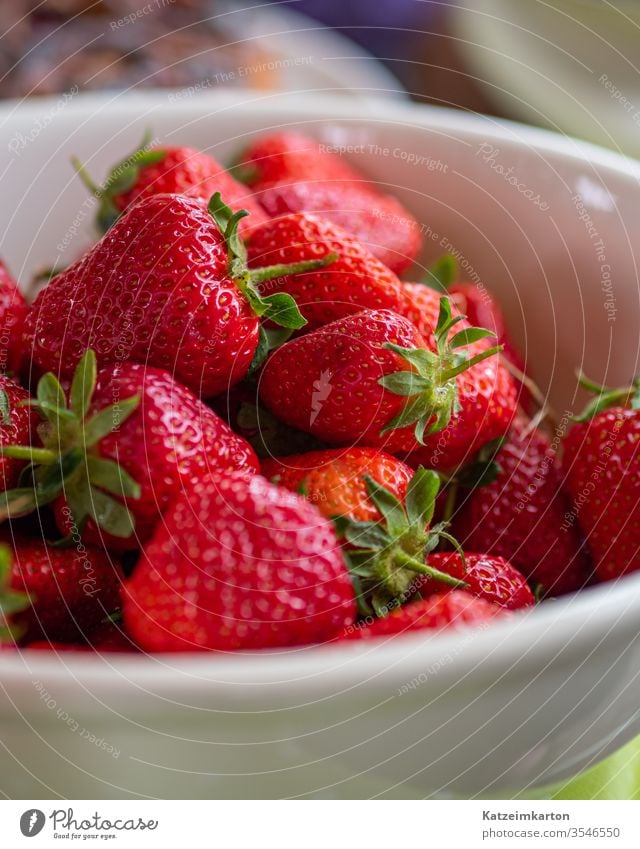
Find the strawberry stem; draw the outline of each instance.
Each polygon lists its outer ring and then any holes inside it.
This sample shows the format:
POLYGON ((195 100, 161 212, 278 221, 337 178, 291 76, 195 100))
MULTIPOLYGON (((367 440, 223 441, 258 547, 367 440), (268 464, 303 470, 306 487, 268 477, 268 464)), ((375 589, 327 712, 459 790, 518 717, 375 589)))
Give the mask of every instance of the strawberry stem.
POLYGON ((248 268, 248 257, 246 247, 238 232, 238 225, 241 219, 248 215, 246 210, 233 211, 222 199, 220 193, 216 192, 209 201, 208 210, 224 237, 227 246, 229 258, 229 274, 246 298, 255 314, 269 319, 280 326, 294 330, 302 327, 307 323, 300 312, 296 302, 292 296, 285 292, 276 292, 264 298, 258 289, 262 283, 275 278, 317 270, 330 264, 337 259, 337 254, 330 254, 323 258, 289 264, 279 264, 252 269, 248 268))
POLYGON ((278 277, 282 277, 302 273, 318 270, 329 265, 339 258, 336 253, 331 253, 325 257, 313 260, 300 261, 296 263, 286 264, 276 264, 249 270, 250 282, 255 286, 278 277))
POLYGON ((588 391, 597 396, 590 401, 579 415, 573 417, 573 421, 581 423, 588 421, 604 410, 614 407, 629 407, 633 409, 640 409, 640 376, 636 377, 630 386, 611 388, 598 384, 587 377, 582 371, 577 371, 577 377, 580 385, 588 391))
POLYGON ((397 566, 428 577, 455 588, 464 589, 468 587, 466 583, 448 574, 436 569, 400 550, 394 553, 394 558, 397 566))

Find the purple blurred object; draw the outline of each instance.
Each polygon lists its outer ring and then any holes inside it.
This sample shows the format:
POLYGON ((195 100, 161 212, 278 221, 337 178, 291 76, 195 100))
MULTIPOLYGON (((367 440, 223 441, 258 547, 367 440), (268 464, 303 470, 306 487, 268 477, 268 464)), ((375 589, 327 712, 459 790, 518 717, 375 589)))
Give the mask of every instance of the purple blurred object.
POLYGON ((427 30, 430 23, 446 6, 446 0, 379 0, 299 0, 299 2, 283 4, 283 8, 288 8, 308 15, 330 27, 338 30, 367 49, 374 55, 382 59, 392 58, 407 59, 407 37, 412 35, 405 30, 427 30))

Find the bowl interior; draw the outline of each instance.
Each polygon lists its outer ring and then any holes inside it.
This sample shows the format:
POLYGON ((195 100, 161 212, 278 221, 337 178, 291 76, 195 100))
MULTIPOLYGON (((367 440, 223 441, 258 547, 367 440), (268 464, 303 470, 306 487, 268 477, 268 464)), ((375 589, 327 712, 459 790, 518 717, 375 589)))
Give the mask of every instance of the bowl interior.
MULTIPOLYGON (((162 143, 193 145, 229 162, 249 139, 260 132, 286 127, 308 132, 339 151, 401 199, 416 216, 424 236, 424 251, 411 276, 417 277, 429 263, 446 251, 457 255, 464 277, 485 285, 503 303, 509 326, 539 384, 549 390, 549 400, 562 415, 578 411, 581 401, 573 372, 579 366, 595 379, 614 383, 629 379, 638 369, 640 315, 636 250, 640 235, 638 168, 635 163, 590 146, 522 126, 411 105, 340 104, 320 98, 295 99, 249 93, 171 100, 171 93, 125 98, 74 98, 3 106, 0 118, 8 145, 2 156, 1 181, 6 202, 0 206, 0 252, 27 289, 34 268, 72 262, 93 241, 92 220, 96 204, 73 173, 68 157, 76 153, 98 179, 122 156, 134 149, 147 126, 162 143)), ((581 607, 599 598, 619 611, 620 594, 611 587, 589 592, 581 607)))

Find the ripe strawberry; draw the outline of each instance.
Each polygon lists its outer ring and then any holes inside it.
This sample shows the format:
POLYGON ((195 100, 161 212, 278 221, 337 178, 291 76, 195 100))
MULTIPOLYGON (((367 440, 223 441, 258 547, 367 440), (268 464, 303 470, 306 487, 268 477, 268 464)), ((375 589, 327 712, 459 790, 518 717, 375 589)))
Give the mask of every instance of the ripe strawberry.
POLYGON ((328 519, 343 515, 360 522, 379 521, 382 517, 368 493, 366 482, 367 476, 389 491, 400 501, 404 501, 407 487, 414 472, 405 464, 384 452, 368 448, 347 448, 322 450, 276 458, 266 458, 261 463, 261 473, 275 484, 303 495, 328 519))
POLYGON ((26 641, 42 639, 67 642, 79 639, 119 608, 122 574, 119 564, 104 553, 84 546, 64 549, 51 547, 39 540, 16 538, 9 547, 5 545, 0 547, 0 613, 4 614, 12 633, 26 641))
MULTIPOLYGON (((476 596, 504 608, 513 610, 531 606, 534 602, 534 597, 523 575, 504 558, 483 554, 465 553, 464 558, 457 552, 431 553, 428 558, 428 565, 467 584, 467 591, 476 596)), ((422 596, 444 590, 441 582, 425 576, 415 588, 422 596)))
POLYGON ((299 212, 317 213, 343 227, 360 241, 387 266, 398 273, 408 267, 419 252, 422 242, 418 222, 397 200, 384 192, 336 154, 323 149, 316 141, 297 133, 284 132, 259 137, 244 153, 235 173, 256 192, 256 196, 270 217, 299 212))
POLYGON ((242 154, 232 172, 240 181, 255 189, 259 189, 267 185, 283 181, 291 183, 302 181, 335 180, 358 183, 364 178, 344 160, 339 156, 321 148, 316 140, 297 132, 285 131, 260 136, 252 142, 242 154))
POLYGON ((329 640, 354 621, 356 609, 354 594, 336 536, 330 523, 302 498, 270 484, 260 476, 227 475, 216 480, 203 478, 197 486, 177 497, 145 549, 125 589, 123 614, 127 631, 142 649, 149 651, 208 650, 227 651, 292 646, 329 640))
POLYGON ((596 395, 564 439, 564 471, 571 500, 567 503, 562 528, 574 535, 577 521, 585 535, 598 577, 602 580, 611 580, 640 569, 640 528, 637 518, 637 510, 640 497, 639 453, 640 437, 640 380, 636 379, 630 387, 608 389, 581 377, 581 384, 596 395))
POLYGON ((499 471, 494 481, 470 493, 462 502, 454 518, 453 531, 465 550, 480 551, 505 558, 533 582, 539 584, 546 595, 556 595, 577 590, 584 585, 588 573, 586 559, 576 529, 562 527, 569 502, 562 488, 562 477, 551 443, 540 430, 534 429, 529 433, 524 418, 516 418, 509 437, 496 456, 499 471))
POLYGON ((124 211, 140 199, 158 194, 176 194, 199 198, 207 201, 218 191, 232 208, 245 208, 251 217, 240 222, 239 231, 244 235, 253 227, 264 220, 266 216, 252 194, 211 156, 189 147, 149 147, 149 139, 145 137, 137 150, 118 163, 112 170, 102 186, 96 185, 76 157, 72 161, 84 183, 100 202, 96 220, 97 229, 103 234, 111 227, 124 211))
MULTIPOLYGON (((21 404, 29 398, 29 393, 7 376, 0 374, 0 490, 6 490, 16 486, 21 471, 25 465, 24 459, 12 458, 1 453, 6 446, 17 443, 27 443, 31 441, 32 433, 37 418, 31 410, 21 404)), ((0 498, 0 510, 3 502, 0 498)))
POLYGON ((86 542, 106 544, 115 550, 132 550, 149 538, 163 512, 178 493, 190 489, 203 474, 242 470, 252 474, 259 469, 253 449, 196 397, 164 371, 134 363, 104 367, 96 377, 96 357, 91 350, 84 355, 74 377, 67 406, 62 388, 52 374, 45 375, 38 384, 36 403, 47 423, 41 430, 43 449, 31 449, 27 446, 2 449, 7 455, 34 459, 34 485, 9 492, 7 512, 10 516, 22 515, 40 504, 53 502, 61 531, 73 534, 81 533, 86 542))
POLYGON ((461 348, 484 337, 486 332, 479 328, 466 328, 451 336, 451 331, 459 319, 452 318, 447 299, 443 297, 436 332, 436 350, 429 350, 426 341, 410 321, 386 310, 365 311, 334 322, 283 345, 270 356, 261 375, 258 392, 264 405, 290 425, 310 432, 331 445, 361 445, 383 448, 391 454, 416 450, 421 441, 438 439, 431 436, 451 423, 453 433, 452 444, 481 444, 494 436, 496 428, 508 429, 507 411, 500 408, 493 417, 487 414, 485 399, 494 389, 487 381, 499 371, 476 365, 496 352, 496 348, 483 350, 471 357, 461 353, 461 348), (469 408, 472 414, 463 419, 457 411, 469 408), (472 416, 478 409, 485 412, 484 419, 472 416))
POLYGON ((60 272, 36 298, 26 323, 26 337, 35 365, 60 377, 70 377, 85 349, 95 347, 103 365, 132 360, 167 369, 199 395, 215 395, 242 378, 249 368, 259 342, 259 314, 287 327, 299 328, 304 322, 291 298, 282 292, 261 297, 256 287, 271 276, 324 266, 331 258, 293 268, 247 269, 245 250, 236 230, 245 211, 234 213, 215 194, 208 207, 202 200, 174 195, 154 195, 135 204, 81 260, 60 272))
POLYGON ((9 372, 18 372, 22 361, 23 349, 20 343, 23 324, 28 311, 26 302, 16 283, 4 263, 0 260, 0 373, 9 372))
POLYGON ((298 213, 268 221, 253 232, 248 244, 249 265, 253 266, 304 262, 320 258, 337 257, 328 268, 295 276, 285 276, 272 279, 261 288, 265 292, 285 292, 293 297, 308 324, 305 330, 310 330, 364 309, 390 309, 401 314, 406 297, 397 276, 385 266, 363 245, 336 224, 313 215, 298 213))
POLYGON ((435 632, 453 628, 480 626, 505 613, 502 608, 462 590, 452 590, 433 595, 423 600, 410 603, 393 611, 386 616, 373 620, 367 619, 355 626, 345 629, 340 639, 353 640, 367 640, 376 638, 391 637, 404 633, 426 630, 435 632))
POLYGON ((317 507, 323 515, 333 520, 345 547, 345 554, 357 592, 360 612, 366 615, 373 611, 380 615, 415 594, 414 583, 423 576, 442 585, 457 586, 462 582, 434 568, 426 555, 436 547, 442 537, 450 539, 443 524, 430 527, 439 486, 438 474, 421 469, 414 474, 405 464, 389 455, 370 449, 351 448, 343 450, 326 450, 263 462, 262 469, 278 485, 302 494, 317 507))
POLYGON ((459 548, 456 540, 446 532, 446 522, 431 526, 440 480, 437 473, 420 468, 416 471, 406 487, 406 495, 402 501, 393 493, 368 475, 363 476, 366 492, 375 511, 372 519, 364 521, 347 512, 332 518, 343 543, 345 556, 356 591, 359 612, 363 615, 385 616, 391 610, 416 596, 417 590, 423 580, 437 582, 440 587, 446 586, 466 588, 465 582, 434 567, 430 561, 431 554, 443 537, 459 548))
POLYGON ((313 213, 341 227, 388 268, 399 274, 409 266, 420 251, 421 239, 418 223, 394 197, 383 194, 368 185, 338 181, 310 182, 307 178, 301 182, 291 183, 285 181, 269 185, 257 192, 256 197, 269 218, 276 219, 294 213, 313 213))

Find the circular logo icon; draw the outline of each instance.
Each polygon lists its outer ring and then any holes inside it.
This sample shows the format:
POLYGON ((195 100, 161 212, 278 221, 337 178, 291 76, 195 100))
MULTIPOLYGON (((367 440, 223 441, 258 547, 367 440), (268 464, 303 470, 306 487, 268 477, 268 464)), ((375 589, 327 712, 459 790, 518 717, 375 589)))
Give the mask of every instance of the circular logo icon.
POLYGON ((38 809, 29 809, 23 813, 20 819, 20 830, 25 837, 32 837, 38 834, 44 826, 46 818, 44 812, 38 809))

